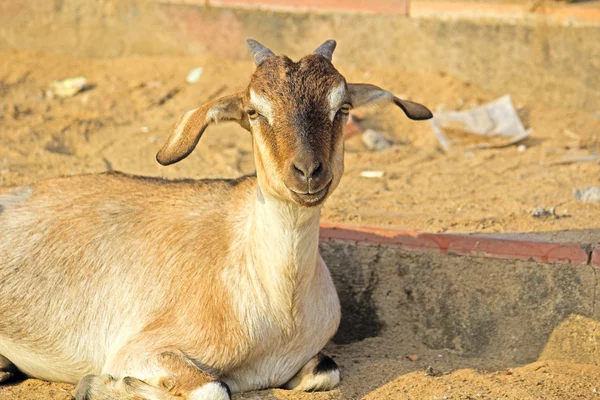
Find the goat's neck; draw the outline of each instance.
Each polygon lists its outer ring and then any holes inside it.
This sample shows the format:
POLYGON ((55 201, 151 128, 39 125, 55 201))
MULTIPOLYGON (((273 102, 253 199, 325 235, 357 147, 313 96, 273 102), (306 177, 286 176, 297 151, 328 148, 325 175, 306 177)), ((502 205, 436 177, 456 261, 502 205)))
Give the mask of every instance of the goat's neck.
POLYGON ((251 239, 247 248, 259 278, 263 283, 265 290, 272 296, 289 296, 290 308, 294 307, 294 297, 299 295, 307 282, 311 280, 318 263, 318 247, 320 212, 320 207, 310 208, 305 208, 291 202, 279 200, 272 197, 263 196, 258 186, 258 192, 255 201, 254 211, 248 226, 251 239))

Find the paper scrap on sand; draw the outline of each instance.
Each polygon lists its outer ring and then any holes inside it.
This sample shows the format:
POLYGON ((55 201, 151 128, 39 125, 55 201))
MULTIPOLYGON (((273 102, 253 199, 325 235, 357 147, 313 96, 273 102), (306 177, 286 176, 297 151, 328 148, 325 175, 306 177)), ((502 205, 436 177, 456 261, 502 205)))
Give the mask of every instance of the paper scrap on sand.
POLYGON ((452 146, 451 142, 446 135, 451 132, 463 135, 463 142, 473 141, 464 135, 470 136, 477 135, 475 144, 469 145, 465 149, 496 148, 505 147, 520 142, 530 135, 531 131, 524 128, 514 107, 510 95, 506 95, 492 102, 466 111, 444 112, 437 112, 430 121, 433 131, 445 152, 449 152, 452 146))
POLYGON ((62 80, 51 82, 50 89, 53 94, 61 98, 65 98, 73 96, 89 87, 87 81, 85 77, 80 76, 78 77, 70 78, 62 80))

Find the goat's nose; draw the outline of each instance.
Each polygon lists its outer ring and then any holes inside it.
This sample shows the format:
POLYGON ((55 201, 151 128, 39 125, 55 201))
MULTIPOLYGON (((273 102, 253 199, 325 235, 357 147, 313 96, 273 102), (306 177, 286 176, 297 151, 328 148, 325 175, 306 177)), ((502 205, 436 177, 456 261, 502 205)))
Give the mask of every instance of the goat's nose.
POLYGON ((292 165, 293 174, 303 181, 307 181, 311 179, 317 179, 319 176, 323 168, 321 161, 311 160, 296 160, 292 165))

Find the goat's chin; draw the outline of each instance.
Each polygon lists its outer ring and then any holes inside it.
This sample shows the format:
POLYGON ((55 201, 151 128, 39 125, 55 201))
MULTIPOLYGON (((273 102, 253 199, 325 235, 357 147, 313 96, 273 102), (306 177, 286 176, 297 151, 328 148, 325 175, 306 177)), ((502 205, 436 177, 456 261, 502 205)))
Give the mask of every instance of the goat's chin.
POLYGON ((302 207, 311 208, 318 207, 322 206, 325 201, 328 197, 329 191, 331 185, 328 185, 320 191, 312 194, 306 193, 304 194, 289 190, 291 198, 294 202, 302 207))

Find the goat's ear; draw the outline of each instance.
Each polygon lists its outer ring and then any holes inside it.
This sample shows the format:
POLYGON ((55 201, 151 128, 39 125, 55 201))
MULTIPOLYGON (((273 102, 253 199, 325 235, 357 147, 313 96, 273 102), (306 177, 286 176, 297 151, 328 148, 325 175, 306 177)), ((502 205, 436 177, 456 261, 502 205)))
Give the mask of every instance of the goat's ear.
POLYGON ((408 118, 415 120, 426 120, 432 118, 433 116, 430 110, 426 107, 420 104, 406 100, 403 100, 398 98, 392 94, 376 86, 369 84, 348 84, 353 107, 358 107, 363 105, 377 103, 393 103, 402 109, 408 118))
POLYGON ((156 157, 157 161, 162 165, 169 165, 177 162, 188 156, 194 149, 208 125, 222 121, 230 121, 237 122, 246 128, 244 124, 241 95, 241 93, 237 93, 208 103, 198 108, 189 111, 180 117, 167 141, 159 151, 156 157))

